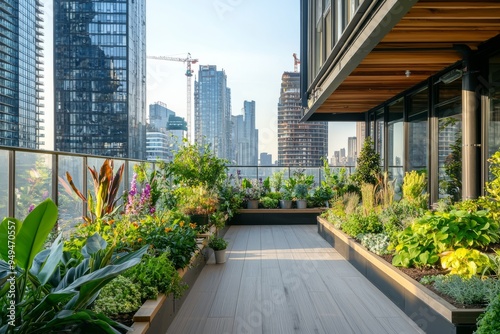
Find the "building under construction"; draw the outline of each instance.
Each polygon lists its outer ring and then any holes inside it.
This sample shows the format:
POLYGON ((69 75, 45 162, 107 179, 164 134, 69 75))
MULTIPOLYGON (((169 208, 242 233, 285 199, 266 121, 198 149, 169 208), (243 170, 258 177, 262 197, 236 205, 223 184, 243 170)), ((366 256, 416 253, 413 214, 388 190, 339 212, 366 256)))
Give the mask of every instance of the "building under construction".
POLYGON ((327 123, 321 122, 315 122, 299 123, 303 115, 300 99, 300 73, 296 72, 283 72, 280 96, 278 107, 278 164, 289 166, 318 166, 322 164, 321 157, 327 157, 328 151, 328 128, 327 123))

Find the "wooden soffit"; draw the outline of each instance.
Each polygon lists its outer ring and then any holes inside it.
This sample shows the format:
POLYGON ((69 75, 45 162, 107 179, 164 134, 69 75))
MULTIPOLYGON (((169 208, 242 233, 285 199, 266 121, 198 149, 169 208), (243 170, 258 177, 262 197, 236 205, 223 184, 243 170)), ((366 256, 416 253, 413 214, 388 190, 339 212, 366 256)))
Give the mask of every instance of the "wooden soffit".
POLYGON ((416 2, 380 41, 364 56, 347 76, 330 92, 326 89, 319 89, 327 95, 317 101, 306 119, 327 119, 327 115, 314 115, 318 114, 340 114, 350 113, 357 114, 365 112, 412 87, 452 65, 463 58, 456 45, 466 46, 475 51, 480 44, 500 34, 500 1, 441 1, 421 0, 416 2))

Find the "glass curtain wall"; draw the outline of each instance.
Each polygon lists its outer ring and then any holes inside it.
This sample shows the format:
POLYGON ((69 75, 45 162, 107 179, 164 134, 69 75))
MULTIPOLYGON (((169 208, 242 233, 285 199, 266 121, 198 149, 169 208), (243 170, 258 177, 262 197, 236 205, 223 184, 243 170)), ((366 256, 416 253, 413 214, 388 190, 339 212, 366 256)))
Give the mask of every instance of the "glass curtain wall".
POLYGON ((404 173, 403 163, 404 155, 403 124, 404 102, 404 98, 401 98, 389 107, 387 132, 388 136, 388 155, 387 168, 390 179, 395 180, 394 184, 397 197, 401 195, 401 186, 403 181, 404 173))
POLYGON ((376 150, 380 155, 381 166, 384 167, 384 157, 385 151, 384 152, 385 139, 384 141, 385 136, 385 132, 384 130, 385 128, 384 109, 381 109, 376 112, 375 131, 376 131, 375 136, 375 146, 376 150))
POLYGON ((438 84, 437 97, 436 114, 438 118, 438 156, 439 176, 438 180, 439 184, 439 198, 449 198, 453 201, 461 200, 462 186, 462 115, 461 91, 462 83, 460 79, 453 82, 446 84, 442 82, 438 84))
POLYGON ((408 113, 408 139, 409 143, 408 158, 406 162, 406 170, 411 171, 415 170, 420 171, 425 171, 428 175, 428 106, 429 92, 427 86, 426 88, 409 97, 410 101, 409 103, 410 109, 408 113))
MULTIPOLYGON (((488 136, 487 141, 487 158, 491 157, 494 153, 500 149, 500 72, 500 53, 490 58, 489 63, 489 72, 488 77, 489 87, 494 87, 494 89, 488 89, 486 106, 487 110, 486 115, 486 123, 488 136)), ((491 173, 488 173, 488 180, 492 179, 491 173)))

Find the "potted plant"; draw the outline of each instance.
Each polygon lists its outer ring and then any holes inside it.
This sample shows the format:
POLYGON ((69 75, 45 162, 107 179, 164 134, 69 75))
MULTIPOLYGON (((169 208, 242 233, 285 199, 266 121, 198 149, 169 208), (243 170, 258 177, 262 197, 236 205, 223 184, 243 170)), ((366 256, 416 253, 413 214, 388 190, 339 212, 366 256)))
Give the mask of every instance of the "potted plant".
POLYGON ((216 262, 218 264, 225 263, 226 259, 226 250, 228 243, 224 238, 215 235, 211 237, 209 241, 208 246, 214 250, 216 262))
POLYGON ((302 183, 297 183, 299 184, 296 184, 294 189, 294 193, 296 200, 297 208, 299 209, 303 209, 307 208, 307 203, 306 199, 308 194, 308 187, 307 185, 302 183))
POLYGON ((292 207, 293 192, 296 184, 296 179, 292 177, 284 181, 283 185, 282 198, 280 201, 280 207, 283 209, 291 209, 292 207))
POLYGON ((245 178, 242 182, 242 189, 243 197, 247 204, 247 209, 257 209, 259 204, 259 199, 263 192, 262 186, 259 181, 253 180, 251 181, 245 178))

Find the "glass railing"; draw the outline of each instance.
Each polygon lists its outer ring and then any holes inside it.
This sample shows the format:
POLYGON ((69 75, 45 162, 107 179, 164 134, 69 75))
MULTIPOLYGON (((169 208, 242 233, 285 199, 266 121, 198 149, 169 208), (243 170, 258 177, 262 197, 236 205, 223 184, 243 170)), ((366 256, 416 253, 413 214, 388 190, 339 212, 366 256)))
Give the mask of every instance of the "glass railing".
MULTIPOLYGON (((59 225, 64 228, 69 227, 76 222, 81 221, 81 217, 85 214, 86 206, 73 192, 67 182, 66 171, 70 174, 76 187, 86 196, 87 190, 93 191, 93 185, 87 166, 99 170, 106 157, 48 151, 23 149, 19 148, 0 146, 0 218, 7 217, 15 217, 21 220, 25 218, 32 207, 49 197, 58 205, 60 220, 59 225)), ((307 174, 314 175, 315 185, 319 185, 324 177, 323 167, 266 166, 236 166, 230 165, 227 173, 235 175, 240 173, 240 178, 257 179, 264 179, 279 171, 284 171, 284 178, 286 179, 294 175, 296 171, 300 170, 307 174)), ((121 194, 129 188, 134 172, 134 166, 144 161, 129 159, 113 159, 116 170, 120 165, 125 164, 123 179, 118 193, 121 194)), ((332 171, 337 171, 341 168, 346 168, 348 175, 355 171, 353 165, 343 167, 331 167, 332 171)), ((154 168, 155 164, 144 160, 154 168)))

